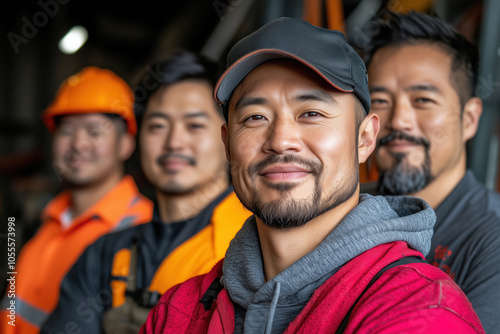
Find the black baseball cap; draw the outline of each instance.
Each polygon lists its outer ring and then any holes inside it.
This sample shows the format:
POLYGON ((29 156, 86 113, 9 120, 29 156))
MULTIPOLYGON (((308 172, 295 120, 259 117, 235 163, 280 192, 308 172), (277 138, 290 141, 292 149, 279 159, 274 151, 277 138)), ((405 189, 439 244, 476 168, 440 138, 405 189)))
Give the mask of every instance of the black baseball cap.
MULTIPOLYGON (((217 82, 214 92, 214 97, 217 102, 223 105, 228 102, 234 90, 249 73, 258 66, 273 59, 290 59, 298 61, 311 69, 335 88, 343 92, 352 92, 357 96, 363 105, 367 114, 370 109, 370 96, 368 86, 368 78, 365 64, 355 50, 350 46, 341 32, 317 27, 298 19, 283 17, 269 23, 236 43, 230 51, 227 58, 227 68, 217 82)), ((224 108, 224 115, 227 121, 227 108, 224 108)))

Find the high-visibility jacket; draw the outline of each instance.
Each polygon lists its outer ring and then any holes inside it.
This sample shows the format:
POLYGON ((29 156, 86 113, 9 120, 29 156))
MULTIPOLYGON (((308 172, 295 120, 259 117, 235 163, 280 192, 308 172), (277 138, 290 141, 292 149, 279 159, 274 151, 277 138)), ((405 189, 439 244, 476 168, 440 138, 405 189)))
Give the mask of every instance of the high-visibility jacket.
POLYGON ((15 271, 15 297, 10 299, 7 293, 2 302, 2 320, 0 324, 1 333, 7 334, 20 333, 25 334, 38 333, 41 326, 58 303, 60 285, 65 275, 87 246, 105 234, 149 221, 152 215, 153 206, 151 201, 139 193, 138 189, 132 177, 126 175, 118 184, 93 206, 73 220, 68 219, 70 215, 70 195, 67 191, 60 194, 47 205, 42 214, 42 224, 38 232, 23 248, 17 260, 15 271), (7 310, 14 300, 15 311, 7 310), (8 323, 15 319, 14 326, 8 323), (15 318, 8 316, 15 314, 15 318))
POLYGON ((42 333, 62 333, 68 323, 74 324, 73 329, 82 333, 102 334, 102 324, 104 313, 121 305, 125 302, 126 283, 130 275, 134 277, 137 289, 134 298, 138 304, 149 304, 145 307, 152 307, 157 297, 171 287, 192 277, 206 273, 224 256, 230 242, 251 213, 244 208, 230 187, 194 217, 182 222, 168 224, 162 223, 156 207, 151 222, 102 237, 88 248, 69 272, 62 284, 59 304, 42 328, 42 333), (131 248, 134 243, 137 248, 137 270, 130 271, 131 248))

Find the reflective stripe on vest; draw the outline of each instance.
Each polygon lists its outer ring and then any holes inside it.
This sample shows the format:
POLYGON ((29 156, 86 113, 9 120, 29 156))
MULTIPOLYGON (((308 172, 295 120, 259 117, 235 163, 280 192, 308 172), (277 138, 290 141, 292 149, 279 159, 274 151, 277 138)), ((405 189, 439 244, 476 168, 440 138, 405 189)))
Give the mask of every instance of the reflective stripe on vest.
POLYGON ((134 222, 138 217, 134 215, 135 216, 127 216, 121 219, 118 224, 115 225, 114 229, 115 231, 122 230, 124 229, 132 226, 134 222))
MULTIPOLYGON (((134 215, 132 216, 126 216, 121 219, 120 220, 115 226, 112 230, 117 231, 122 230, 132 226, 134 222, 138 217, 134 215)), ((139 202, 140 198, 139 196, 135 196, 131 201, 128 206, 129 209, 133 207, 135 204, 139 202)))
POLYGON ((15 309, 16 315, 20 316, 24 320, 39 328, 45 321, 49 317, 50 313, 33 306, 18 297, 13 298, 7 298, 6 296, 2 299, 1 306, 2 310, 9 311, 8 308, 11 304, 12 299, 15 303, 15 309))
POLYGON ((129 205, 129 209, 130 208, 134 205, 140 201, 140 196, 136 196, 129 205))

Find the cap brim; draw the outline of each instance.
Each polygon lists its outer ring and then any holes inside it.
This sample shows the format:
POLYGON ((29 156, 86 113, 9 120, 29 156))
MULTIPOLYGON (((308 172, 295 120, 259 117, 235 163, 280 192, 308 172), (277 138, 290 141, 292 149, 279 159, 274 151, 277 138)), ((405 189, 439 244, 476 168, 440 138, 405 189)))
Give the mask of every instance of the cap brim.
POLYGON ((329 78, 319 69, 306 61, 294 55, 281 50, 273 49, 261 49, 247 54, 239 59, 226 69, 219 79, 214 90, 214 98, 218 103, 223 104, 227 102, 233 91, 246 76, 254 69, 265 62, 275 59, 291 59, 299 62, 311 69, 332 86, 342 92, 353 92, 353 88, 344 86, 340 83, 335 83, 329 78))

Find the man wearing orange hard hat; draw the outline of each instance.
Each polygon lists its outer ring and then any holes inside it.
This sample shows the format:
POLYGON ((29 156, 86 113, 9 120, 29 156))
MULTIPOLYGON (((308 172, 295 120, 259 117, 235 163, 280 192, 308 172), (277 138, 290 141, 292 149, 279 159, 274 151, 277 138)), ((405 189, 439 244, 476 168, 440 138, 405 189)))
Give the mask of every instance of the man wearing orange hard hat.
POLYGON ((22 249, 15 268, 11 268, 16 274, 9 278, 15 282, 15 293, 7 293, 2 302, 1 333, 38 333, 42 324, 57 304, 59 297, 59 290, 62 279, 87 246, 104 234, 149 221, 152 215, 152 203, 140 194, 131 176, 124 176, 124 163, 134 151, 137 126, 133 111, 133 94, 127 83, 112 71, 95 67, 87 67, 64 81, 59 89, 53 102, 42 115, 43 120, 53 137, 53 166, 67 188, 47 205, 42 214, 42 224, 38 232, 22 249))

